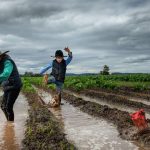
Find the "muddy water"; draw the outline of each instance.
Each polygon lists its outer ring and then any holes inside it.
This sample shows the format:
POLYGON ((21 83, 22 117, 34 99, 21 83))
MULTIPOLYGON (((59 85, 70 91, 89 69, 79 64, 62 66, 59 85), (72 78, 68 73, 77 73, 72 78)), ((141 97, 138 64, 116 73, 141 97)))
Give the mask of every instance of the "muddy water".
MULTIPOLYGON (((64 100, 62 101, 63 105, 62 104, 60 108, 49 108, 49 109, 58 119, 63 125, 63 129, 66 135, 67 139, 76 145, 78 149, 83 150, 144 150, 144 148, 139 147, 128 141, 122 140, 122 139, 118 137, 118 133, 115 127, 111 124, 101 119, 97 119, 87 114, 82 112, 77 108, 74 107, 68 103, 64 100)), ((39 95, 46 104, 50 101, 51 97, 52 96, 48 93, 40 89, 36 89, 39 95)))
MULTIPOLYGON (((18 150, 22 148, 21 143, 24 137, 25 127, 26 120, 28 116, 28 105, 25 97, 24 97, 21 93, 15 103, 14 107, 15 119, 15 123, 7 122, 5 117, 1 109, 0 110, 0 150, 18 150)), ((0 91, 0 96, 2 95, 2 91, 0 91)))
MULTIPOLYGON (((137 108, 129 107, 127 106, 114 103, 110 103, 104 100, 96 98, 92 98, 88 96, 86 96, 83 94, 78 94, 74 92, 66 90, 64 90, 64 91, 74 95, 74 96, 79 97, 86 101, 94 102, 101 105, 106 105, 110 107, 111 108, 117 108, 117 109, 122 111, 126 111, 130 113, 132 113, 138 110, 137 108)), ((150 120, 150 113, 148 112, 146 112, 146 118, 149 118, 150 120)), ((136 101, 135 98, 134 100, 136 101)))

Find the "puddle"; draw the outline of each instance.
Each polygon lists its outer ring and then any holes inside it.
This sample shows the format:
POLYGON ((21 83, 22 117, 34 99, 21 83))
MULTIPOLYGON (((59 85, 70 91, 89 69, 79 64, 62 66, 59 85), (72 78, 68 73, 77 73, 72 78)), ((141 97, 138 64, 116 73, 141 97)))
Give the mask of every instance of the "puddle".
MULTIPOLYGON (((76 145, 76 147, 80 150, 147 150, 139 146, 137 146, 131 142, 123 140, 119 137, 118 138, 118 133, 115 127, 111 124, 104 120, 95 118, 85 113, 81 112, 78 108, 74 107, 68 103, 64 100, 62 100, 63 106, 62 104, 60 108, 49 108, 49 109, 63 125, 63 129, 65 134, 66 134, 67 139, 76 145)), ((38 93, 38 94, 46 104, 48 103, 51 98, 50 94, 40 89, 36 89, 38 93)))
MULTIPOLYGON (((0 150, 18 150, 22 148, 21 143, 24 137, 25 128, 25 124, 28 116, 28 104, 25 97, 21 94, 20 94, 14 105, 15 122, 13 123, 7 122, 5 117, 4 114, 0 108, 0 150)), ((2 91, 0 91, 0 96, 2 96, 2 91)))
MULTIPOLYGON (((114 103, 114 104, 110 102, 110 103, 104 100, 96 98, 92 98, 88 96, 86 96, 83 94, 78 94, 74 92, 66 90, 64 90, 64 91, 74 95, 74 96, 79 97, 86 101, 94 102, 101 105, 106 105, 110 107, 111 108, 117 108, 117 109, 122 111, 126 111, 130 113, 132 113, 138 110, 137 108, 129 107, 127 106, 114 103)), ((146 112, 146 118, 150 119, 150 113, 146 112)))

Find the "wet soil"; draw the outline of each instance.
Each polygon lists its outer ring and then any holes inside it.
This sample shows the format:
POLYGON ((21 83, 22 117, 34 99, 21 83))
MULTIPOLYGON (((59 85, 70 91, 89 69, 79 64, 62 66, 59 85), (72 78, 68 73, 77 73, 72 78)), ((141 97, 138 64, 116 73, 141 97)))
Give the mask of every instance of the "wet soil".
POLYGON ((132 97, 135 98, 143 99, 144 100, 150 102, 150 91, 149 90, 143 91, 137 91, 130 88, 125 88, 123 87, 119 89, 113 89, 115 90, 108 89, 96 88, 86 89, 89 90, 93 90, 98 92, 99 91, 109 93, 120 95, 125 96, 132 98, 132 97))
MULTIPOLYGON (((138 147, 129 141, 123 140, 119 137, 118 138, 118 133, 115 126, 113 124, 109 123, 103 119, 92 117, 93 116, 87 114, 80 111, 78 107, 74 107, 64 100, 62 100, 63 105, 57 108, 49 108, 49 109, 63 125, 64 131, 68 140, 70 140, 75 144, 78 149, 85 150, 91 150, 107 149, 105 150, 111 149, 109 150, 118 149, 124 150, 128 149, 130 150, 134 149, 134 150, 138 149, 138 147)), ((41 97, 42 103, 48 104, 52 97, 51 96, 52 93, 46 92, 44 90, 36 88, 37 94, 41 97)), ((144 147, 140 149, 144 150, 144 147)))
MULTIPOLYGON (((72 105, 89 114, 98 118, 102 118, 112 123, 117 127, 120 137, 122 137, 124 139, 134 141, 140 145, 144 145, 144 149, 149 149, 150 144, 149 135, 150 133, 148 129, 146 133, 141 133, 139 136, 137 128, 134 126, 132 121, 129 115, 129 112, 125 111, 122 111, 115 108, 111 108, 105 105, 104 106, 93 102, 85 101, 84 99, 80 98, 68 93, 69 92, 64 92, 63 94, 63 98, 72 105)), ((44 88, 44 90, 50 93, 52 91, 46 88, 44 88)), ((150 125, 150 120, 148 120, 148 121, 150 125)))
POLYGON ((74 150, 76 149, 74 145, 67 141, 66 137, 65 139, 65 135, 62 131, 62 128, 59 122, 54 118, 53 114, 48 111, 48 109, 41 104, 38 95, 35 93, 25 93, 26 96, 28 100, 30 106, 29 113, 29 117, 26 124, 27 128, 25 133, 25 137, 23 141, 23 150, 66 150, 74 150))
POLYGON ((68 90, 64 90, 64 91, 73 95, 77 97, 79 97, 87 101, 89 101, 97 103, 101 105, 106 105, 110 107, 111 108, 116 108, 122 111, 129 111, 127 112, 132 113, 136 111, 137 111, 142 108, 143 109, 145 110, 146 114, 146 118, 149 118, 150 120, 150 112, 148 108, 150 107, 149 103, 141 100, 140 98, 140 100, 136 98, 128 99, 127 97, 121 96, 116 95, 104 92, 98 91, 87 91, 77 92, 68 90), (144 105, 143 101, 144 102, 146 103, 144 105))
POLYGON ((149 102, 143 100, 143 103, 142 100, 137 99, 137 101, 135 97, 130 98, 126 96, 118 95, 113 93, 109 93, 101 91, 87 90, 83 90, 85 91, 78 92, 78 94, 82 94, 88 96, 92 98, 96 98, 102 101, 104 101, 108 103, 108 104, 112 104, 119 105, 126 107, 126 106, 132 108, 134 108, 138 110, 139 109, 143 109, 150 114, 150 107, 149 102))
MULTIPOLYGON (((117 109, 108 107, 109 106, 104 106, 99 104, 93 103, 95 102, 84 101, 83 99, 79 98, 67 93, 64 93, 63 95, 66 100, 67 100, 73 105, 77 107, 80 107, 81 110, 91 115, 104 118, 109 121, 116 125, 119 132, 119 135, 123 138, 129 140, 138 140, 136 141, 141 142, 142 146, 143 144, 149 146, 150 146, 150 138, 149 140, 150 133, 148 129, 147 132, 142 135, 142 133, 139 137, 137 133, 138 132, 133 123, 130 117, 128 112, 124 111, 121 111, 117 109)), ((150 125, 150 120, 148 120, 148 121, 150 125)))

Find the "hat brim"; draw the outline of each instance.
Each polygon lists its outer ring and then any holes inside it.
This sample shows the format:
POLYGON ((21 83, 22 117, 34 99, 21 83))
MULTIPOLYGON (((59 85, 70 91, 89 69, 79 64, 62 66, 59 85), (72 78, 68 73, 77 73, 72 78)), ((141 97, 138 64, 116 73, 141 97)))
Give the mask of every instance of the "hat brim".
MULTIPOLYGON (((54 58, 58 56, 50 56, 54 58)), ((64 57, 69 57, 67 56, 61 56, 64 57)))
POLYGON ((6 51, 2 53, 0 55, 1 56, 6 54, 11 51, 6 51))

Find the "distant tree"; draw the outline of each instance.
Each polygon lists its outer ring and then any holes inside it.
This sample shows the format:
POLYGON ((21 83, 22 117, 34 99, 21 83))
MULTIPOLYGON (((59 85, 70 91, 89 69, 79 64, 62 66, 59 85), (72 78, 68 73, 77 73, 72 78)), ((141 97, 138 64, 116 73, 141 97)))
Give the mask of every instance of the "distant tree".
POLYGON ((25 72, 24 76, 33 76, 33 72, 25 72))
POLYGON ((21 76, 30 77, 41 77, 42 75, 38 73, 28 72, 27 71, 24 73, 25 74, 21 76))
POLYGON ((109 71, 110 71, 109 66, 105 65, 104 64, 103 71, 100 71, 100 74, 103 75, 109 75, 110 74, 109 71))

